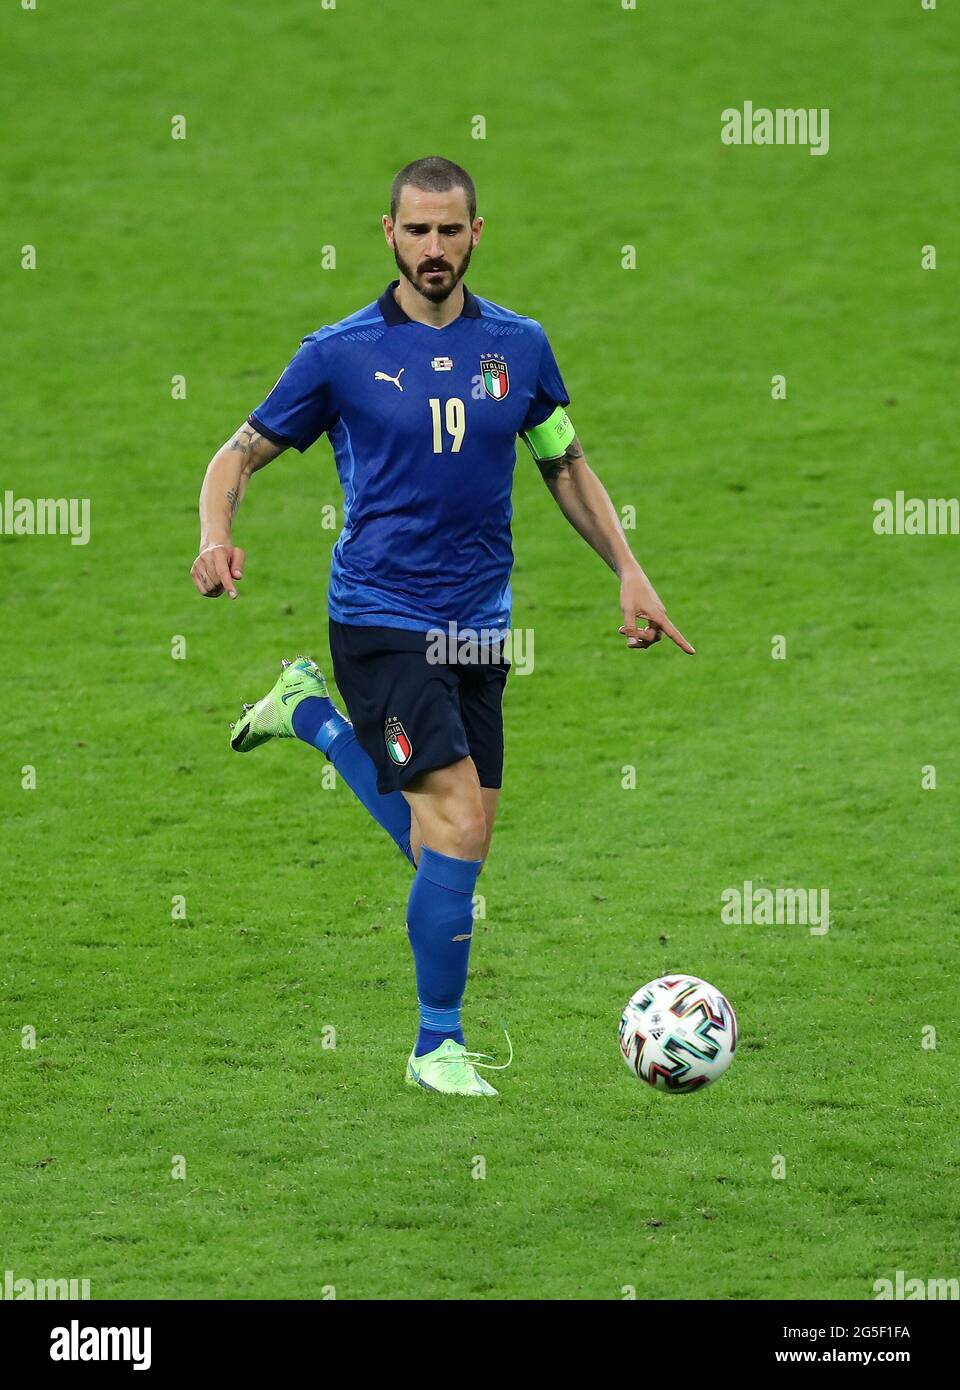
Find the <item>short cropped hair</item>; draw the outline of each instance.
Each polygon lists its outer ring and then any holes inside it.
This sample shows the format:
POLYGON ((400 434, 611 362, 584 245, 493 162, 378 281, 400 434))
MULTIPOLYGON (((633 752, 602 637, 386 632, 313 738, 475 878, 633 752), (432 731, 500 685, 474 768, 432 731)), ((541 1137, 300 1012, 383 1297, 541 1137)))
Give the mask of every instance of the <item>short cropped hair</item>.
POLYGON ((432 156, 413 161, 398 172, 392 182, 390 204, 391 219, 395 220, 403 187, 409 185, 426 192, 447 192, 458 187, 464 190, 467 202, 470 222, 475 220, 477 203, 475 185, 467 171, 451 161, 439 156, 432 156))

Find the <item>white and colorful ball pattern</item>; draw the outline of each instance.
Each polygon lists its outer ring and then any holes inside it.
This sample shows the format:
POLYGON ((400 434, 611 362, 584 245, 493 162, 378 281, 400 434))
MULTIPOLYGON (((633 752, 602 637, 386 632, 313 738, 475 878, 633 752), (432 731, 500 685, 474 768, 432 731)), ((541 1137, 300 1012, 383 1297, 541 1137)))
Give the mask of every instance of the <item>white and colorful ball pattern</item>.
POLYGON ((684 975, 667 975, 647 983, 630 998, 623 1012, 619 1032, 620 1049, 627 1066, 640 1079, 658 1090, 679 1094, 700 1089, 720 1077, 732 1062, 738 1038, 737 1023, 733 1008, 723 994, 701 978, 684 975))

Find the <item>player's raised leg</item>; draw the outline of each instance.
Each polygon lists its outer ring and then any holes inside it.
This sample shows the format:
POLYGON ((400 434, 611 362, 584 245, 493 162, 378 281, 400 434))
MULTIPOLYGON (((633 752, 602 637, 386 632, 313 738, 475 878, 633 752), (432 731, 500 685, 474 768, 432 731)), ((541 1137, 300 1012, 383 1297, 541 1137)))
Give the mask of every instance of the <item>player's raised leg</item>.
POLYGON ((231 728, 231 745, 236 752, 247 752, 272 738, 298 738, 323 752, 372 817, 384 828, 407 858, 414 862, 410 847, 411 809, 399 791, 383 794, 377 790, 377 771, 369 756, 357 742, 352 725, 335 706, 328 693, 325 680, 318 666, 309 657, 299 656, 293 662, 283 661, 280 677, 267 695, 253 705, 245 705, 240 718, 231 728))

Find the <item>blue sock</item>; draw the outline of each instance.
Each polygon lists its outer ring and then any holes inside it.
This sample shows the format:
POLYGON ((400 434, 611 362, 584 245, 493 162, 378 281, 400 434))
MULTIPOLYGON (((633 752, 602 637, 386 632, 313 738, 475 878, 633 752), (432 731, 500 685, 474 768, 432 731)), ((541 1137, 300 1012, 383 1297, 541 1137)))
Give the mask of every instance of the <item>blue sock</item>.
POLYGON ((409 805, 399 791, 383 794, 377 790, 377 775, 374 763, 357 741, 352 724, 338 711, 331 700, 309 695, 298 703, 291 718, 296 737, 322 751, 370 814, 390 835, 408 860, 413 863, 410 841, 411 815, 409 805))
POLYGON ((464 1043, 460 1014, 466 982, 473 923, 473 894, 482 861, 455 859, 423 846, 408 902, 407 927, 415 962, 418 998, 420 1007, 420 1028, 414 1051, 418 1057, 435 1049, 447 1038, 464 1043))

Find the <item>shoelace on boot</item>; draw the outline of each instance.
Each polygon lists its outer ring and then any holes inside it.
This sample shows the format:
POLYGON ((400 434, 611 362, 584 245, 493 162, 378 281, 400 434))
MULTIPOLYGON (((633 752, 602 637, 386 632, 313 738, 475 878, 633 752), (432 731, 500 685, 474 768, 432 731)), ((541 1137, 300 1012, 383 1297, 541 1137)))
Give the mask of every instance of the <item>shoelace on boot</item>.
POLYGON ((469 1051, 460 1052, 436 1059, 437 1063, 467 1063, 479 1069, 500 1070, 508 1068, 512 1063, 514 1052, 506 1027, 501 1025, 507 1041, 509 1049, 508 1061, 497 1065, 494 1058, 488 1054, 469 1051))

